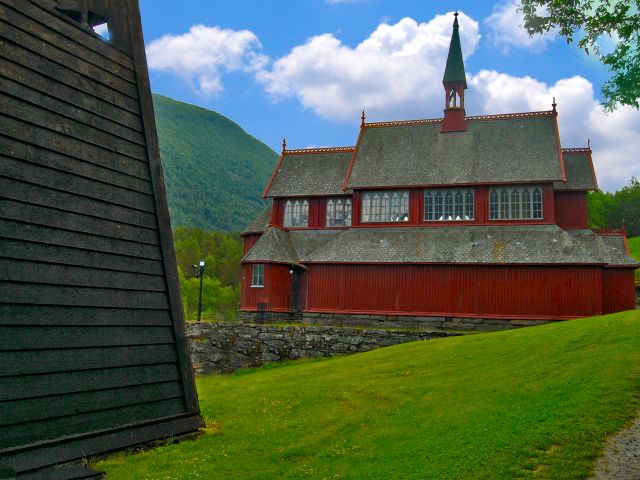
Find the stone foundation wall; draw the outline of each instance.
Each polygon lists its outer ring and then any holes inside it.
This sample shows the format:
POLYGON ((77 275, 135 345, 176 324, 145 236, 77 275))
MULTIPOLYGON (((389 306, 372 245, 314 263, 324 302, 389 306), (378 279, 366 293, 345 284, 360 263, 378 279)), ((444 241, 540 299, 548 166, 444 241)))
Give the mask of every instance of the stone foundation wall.
POLYGON ((230 372, 243 367, 256 366, 285 359, 330 356, 347 353, 363 352, 380 347, 389 346, 407 342, 453 336, 461 333, 438 331, 438 332, 341 327, 336 326, 294 325, 274 325, 249 323, 187 323, 186 327, 190 345, 192 361, 196 373, 203 374, 218 372, 230 372))
POLYGON ((315 313, 310 312, 296 313, 264 312, 261 316, 256 312, 240 312, 240 319, 247 322, 267 323, 295 323, 307 325, 314 325, 352 327, 409 329, 428 330, 478 331, 486 332, 540 325, 551 322, 542 320, 513 320, 449 317, 435 317, 391 315, 367 315, 349 314, 315 313))

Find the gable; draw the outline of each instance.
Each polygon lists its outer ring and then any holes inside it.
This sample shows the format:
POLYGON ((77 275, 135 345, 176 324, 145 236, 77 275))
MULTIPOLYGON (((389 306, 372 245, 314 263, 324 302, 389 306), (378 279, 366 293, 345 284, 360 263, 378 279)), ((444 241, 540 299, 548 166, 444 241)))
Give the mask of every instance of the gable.
POLYGON ((562 149, 563 157, 565 168, 566 178, 566 182, 554 182, 554 189, 559 190, 569 190, 594 191, 598 188, 593 167, 590 149, 562 149))
POLYGON ((343 195, 342 186, 353 152, 353 147, 339 147, 334 148, 285 151, 264 196, 269 197, 302 197, 324 195, 343 195))

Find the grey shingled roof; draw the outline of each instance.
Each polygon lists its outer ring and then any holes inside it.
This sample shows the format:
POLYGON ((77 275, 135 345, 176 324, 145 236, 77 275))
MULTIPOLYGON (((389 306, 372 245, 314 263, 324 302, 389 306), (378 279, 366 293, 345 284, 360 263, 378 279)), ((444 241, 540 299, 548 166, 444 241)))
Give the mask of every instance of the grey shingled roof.
POLYGON ((588 248, 595 252, 600 257, 604 259, 608 264, 616 266, 631 266, 636 265, 640 266, 640 264, 627 255, 624 242, 623 235, 599 235, 590 230, 571 230, 570 233, 576 238, 580 239, 580 241, 588 245, 588 248))
MULTIPOLYGON (((287 236, 287 248, 294 248, 301 263, 319 262, 358 263, 470 263, 497 264, 596 264, 635 265, 635 261, 603 241, 601 237, 588 230, 569 233, 555 225, 527 225, 523 226, 478 226, 450 227, 354 228, 346 230, 301 230, 289 232, 278 231, 287 236)), ((257 248, 259 241, 244 259, 254 261, 280 261, 281 255, 276 259, 271 252, 278 249, 257 248)), ((279 241, 286 241, 279 236, 279 241)))
POLYGON ((406 122, 400 125, 368 126, 363 130, 348 185, 352 188, 364 188, 373 186, 428 185, 444 185, 462 183, 536 182, 562 180, 561 167, 553 115, 549 114, 533 114, 520 116, 509 116, 487 119, 468 119, 468 131, 440 133, 440 122, 419 124, 406 122))
POLYGON ((243 257, 242 262, 268 261, 271 262, 291 264, 298 264, 299 260, 297 252, 292 243, 288 232, 275 227, 268 227, 264 233, 258 240, 248 253, 243 257))
POLYGON ((269 189, 266 193, 266 197, 283 197, 323 195, 336 195, 343 194, 342 186, 352 155, 352 151, 342 151, 334 152, 317 149, 319 153, 302 153, 298 154, 285 152, 277 172, 269 189))
POLYGON ((242 235, 250 233, 261 233, 265 231, 269 225, 271 219, 272 211, 272 205, 270 205, 257 215, 254 219, 245 229, 241 234, 242 235))
POLYGON ((597 184, 592 167, 590 153, 585 151, 577 153, 563 153, 567 182, 557 182, 553 185, 556 190, 587 190, 592 191, 597 189, 597 184))

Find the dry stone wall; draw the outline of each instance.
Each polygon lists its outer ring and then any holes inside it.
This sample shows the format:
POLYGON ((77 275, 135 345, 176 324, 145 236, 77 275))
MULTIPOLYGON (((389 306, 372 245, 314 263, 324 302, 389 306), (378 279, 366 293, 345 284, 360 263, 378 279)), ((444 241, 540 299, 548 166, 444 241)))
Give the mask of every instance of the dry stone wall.
POLYGON ((246 323, 188 323, 187 329, 191 350, 192 361, 195 371, 200 374, 230 372, 243 367, 255 366, 287 359, 296 359, 308 357, 324 357, 342 354, 368 351, 373 349, 412 341, 427 340, 462 334, 455 332, 406 330, 398 329, 383 329, 304 325, 277 325, 246 323))

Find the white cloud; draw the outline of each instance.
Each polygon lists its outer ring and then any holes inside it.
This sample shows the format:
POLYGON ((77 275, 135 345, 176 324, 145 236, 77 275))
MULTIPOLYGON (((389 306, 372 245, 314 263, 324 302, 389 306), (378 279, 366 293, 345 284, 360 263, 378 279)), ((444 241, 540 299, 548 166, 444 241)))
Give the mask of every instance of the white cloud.
POLYGON ((189 83, 196 92, 207 97, 217 94, 223 90, 222 77, 224 73, 237 71, 254 72, 264 67, 268 61, 267 57, 261 54, 261 44, 253 32, 246 30, 237 31, 194 24, 188 32, 182 35, 166 35, 151 42, 146 48, 149 68, 172 73, 189 83))
MULTIPOLYGON (((450 40, 453 15, 449 14, 437 16, 429 22, 419 23, 410 18, 404 18, 395 24, 382 23, 369 37, 353 48, 344 44, 332 34, 324 34, 310 38, 305 44, 296 47, 274 63, 271 69, 259 72, 257 78, 275 99, 296 98, 306 107, 321 117, 333 120, 357 120, 361 109, 366 109, 368 118, 405 118, 409 116, 424 117, 426 112, 442 108, 444 94, 440 87, 450 40)), ((472 55, 480 38, 478 23, 461 12, 459 18, 463 55, 472 55)))
POLYGON ((579 76, 562 79, 551 86, 530 77, 516 77, 493 71, 483 70, 469 79, 470 91, 467 97, 467 111, 473 114, 478 113, 494 114, 499 113, 550 110, 553 96, 557 102, 559 133, 563 147, 586 147, 588 137, 591 141, 596 172, 600 188, 607 190, 615 190, 626 184, 632 175, 640 178, 640 112, 629 107, 620 107, 614 112, 606 114, 594 95, 593 85, 587 80, 579 76))
POLYGON ((497 4, 494 8, 493 13, 482 22, 490 29, 489 38, 493 41, 495 45, 500 46, 506 53, 512 48, 523 48, 531 51, 538 52, 545 50, 548 43, 553 41, 556 37, 555 31, 551 31, 544 35, 537 34, 531 37, 524 27, 523 13, 518 11, 519 3, 513 0, 507 0, 502 3, 497 4))

